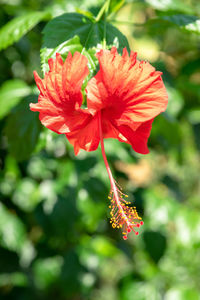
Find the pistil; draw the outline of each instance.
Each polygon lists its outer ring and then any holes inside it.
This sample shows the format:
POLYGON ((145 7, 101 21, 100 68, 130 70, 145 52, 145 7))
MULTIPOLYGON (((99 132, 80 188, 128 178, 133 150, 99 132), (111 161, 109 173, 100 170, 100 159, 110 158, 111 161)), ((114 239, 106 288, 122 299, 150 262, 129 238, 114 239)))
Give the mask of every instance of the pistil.
POLYGON ((127 240, 127 234, 131 232, 131 229, 137 236, 139 231, 135 231, 134 227, 139 227, 144 224, 143 223, 138 215, 135 207, 132 207, 128 205, 132 204, 125 199, 123 199, 128 197, 127 195, 123 193, 121 189, 117 183, 114 179, 110 168, 108 162, 105 152, 102 130, 102 125, 101 112, 99 112, 98 115, 99 125, 99 129, 101 148, 102 154, 108 175, 109 177, 111 188, 108 198, 111 202, 110 207, 109 205, 110 210, 112 227, 115 228, 121 228, 122 230, 123 238, 127 240))

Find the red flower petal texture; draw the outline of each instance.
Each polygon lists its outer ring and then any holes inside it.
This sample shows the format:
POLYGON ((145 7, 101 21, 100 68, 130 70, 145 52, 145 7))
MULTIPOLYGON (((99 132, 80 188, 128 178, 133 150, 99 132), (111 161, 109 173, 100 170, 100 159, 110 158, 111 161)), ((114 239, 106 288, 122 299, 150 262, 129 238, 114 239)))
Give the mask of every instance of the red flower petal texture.
POLYGON ((148 153, 147 142, 150 133, 153 120, 156 116, 165 110, 167 106, 168 98, 161 76, 162 73, 154 70, 156 69, 147 62, 136 60, 136 53, 133 52, 129 55, 126 49, 123 50, 123 54, 121 57, 117 52, 117 50, 114 46, 111 51, 102 50, 96 54, 99 61, 100 69, 96 75, 88 82, 87 91, 88 100, 87 102, 89 111, 94 115, 99 111, 101 111, 103 138, 109 137, 116 138, 131 144, 135 151, 144 154, 148 153))
POLYGON ((96 150, 100 141, 96 142, 96 133, 88 135, 87 129, 89 130, 92 128, 98 130, 97 122, 87 109, 81 109, 83 98, 81 91, 81 88, 83 81, 89 73, 87 65, 87 58, 78 52, 76 52, 73 57, 70 52, 64 63, 59 53, 56 54, 56 59, 49 59, 49 72, 45 74, 44 79, 41 79, 35 71, 34 73, 34 77, 40 93, 38 100, 38 103, 31 103, 29 108, 33 111, 40 111, 39 117, 42 124, 48 128, 60 134, 64 133, 72 144, 74 145, 76 155, 81 148, 89 151, 96 150), (81 146, 77 146, 79 142, 81 146), (82 133, 80 131, 84 129, 82 133))
POLYGON ((95 117, 90 117, 92 118, 82 129, 78 129, 72 132, 66 134, 66 136, 71 144, 74 146, 74 151, 76 156, 78 154, 80 149, 84 149, 87 151, 92 151, 97 149, 99 144, 100 139, 99 134, 98 115, 93 116, 95 117))
POLYGON ((89 115, 87 111, 83 111, 80 107, 82 103, 81 87, 84 79, 89 73, 86 57, 77 52, 72 56, 70 52, 64 64, 60 54, 57 54, 55 60, 49 58, 49 72, 45 74, 45 77, 42 81, 36 72, 34 72, 35 80, 40 92, 38 103, 30 105, 31 110, 41 112, 39 117, 42 124, 48 128, 58 133, 65 133, 83 126, 87 120, 89 115))

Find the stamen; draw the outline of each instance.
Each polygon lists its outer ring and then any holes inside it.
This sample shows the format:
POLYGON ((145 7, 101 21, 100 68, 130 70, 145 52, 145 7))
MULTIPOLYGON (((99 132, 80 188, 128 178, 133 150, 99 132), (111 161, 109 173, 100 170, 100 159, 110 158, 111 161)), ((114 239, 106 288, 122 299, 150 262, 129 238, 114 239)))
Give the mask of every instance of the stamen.
POLYGON ((111 190, 108 199, 111 200, 111 205, 108 207, 111 209, 110 211, 112 227, 115 228, 121 228, 122 230, 123 238, 127 240, 127 236, 132 230, 136 235, 140 234, 133 228, 139 228, 142 224, 143 226, 143 221, 139 221, 142 219, 138 216, 138 214, 135 207, 131 207, 130 204, 132 204, 123 198, 125 197, 129 197, 126 195, 120 190, 116 186, 117 193, 117 197, 113 190, 111 190))
POLYGON ((131 207, 130 205, 131 203, 124 199, 128 197, 129 196, 125 194, 122 192, 122 188, 119 185, 114 179, 111 172, 106 156, 104 147, 102 130, 101 117, 101 112, 98 113, 99 123, 99 129, 101 146, 102 154, 111 185, 111 190, 109 194, 108 198, 111 202, 110 207, 109 205, 111 218, 110 223, 111 223, 113 228, 120 228, 122 229, 123 239, 126 240, 127 238, 128 232, 129 234, 132 230, 137 236, 139 233, 133 229, 136 227, 140 228, 139 227, 143 225, 143 221, 139 221, 142 219, 138 216, 137 210, 136 212, 136 207, 131 207))

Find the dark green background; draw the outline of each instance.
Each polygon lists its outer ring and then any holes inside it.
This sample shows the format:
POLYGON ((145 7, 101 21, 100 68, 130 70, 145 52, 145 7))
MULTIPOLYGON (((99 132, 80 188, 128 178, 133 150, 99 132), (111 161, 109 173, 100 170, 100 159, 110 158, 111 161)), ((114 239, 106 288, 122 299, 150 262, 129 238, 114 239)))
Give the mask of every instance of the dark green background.
POLYGON ((108 199, 109 183, 100 150, 88 153, 82 151, 76 158, 71 146, 63 135, 58 135, 42 127, 38 120, 38 114, 29 111, 29 103, 38 100, 32 71, 36 69, 40 73, 40 50, 42 43, 42 31, 48 20, 63 13, 72 12, 78 7, 78 12, 89 11, 96 16, 104 1, 41 1, 5 0, 0 2, 0 27, 15 17, 23 16, 27 18, 22 27, 18 22, 0 33, 0 137, 0 299, 29 300, 35 299, 80 300, 196 300, 200 299, 200 99, 200 6, 198 1, 154 1, 112 1, 108 15, 108 20, 112 25, 117 26, 128 39, 130 48, 138 51, 139 59, 147 59, 159 70, 163 72, 163 77, 169 96, 169 103, 167 111, 155 119, 149 142, 150 153, 146 156, 136 154, 129 145, 113 140, 105 140, 106 152, 115 177, 138 210, 144 221, 138 237, 130 234, 128 240, 124 242, 120 231, 112 229, 109 223, 108 199), (38 11, 43 11, 37 15, 28 15, 38 11), (115 13, 121 4, 124 5, 115 13))

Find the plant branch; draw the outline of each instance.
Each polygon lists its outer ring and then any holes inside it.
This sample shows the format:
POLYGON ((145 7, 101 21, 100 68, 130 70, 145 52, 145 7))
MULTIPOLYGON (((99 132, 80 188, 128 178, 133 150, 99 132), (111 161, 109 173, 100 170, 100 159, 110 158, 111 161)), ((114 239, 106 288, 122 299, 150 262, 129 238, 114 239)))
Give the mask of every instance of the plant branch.
POLYGON ((99 22, 101 19, 104 13, 107 13, 109 8, 110 2, 110 0, 107 0, 102 7, 99 12, 95 19, 96 22, 99 22))

